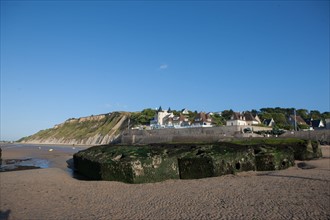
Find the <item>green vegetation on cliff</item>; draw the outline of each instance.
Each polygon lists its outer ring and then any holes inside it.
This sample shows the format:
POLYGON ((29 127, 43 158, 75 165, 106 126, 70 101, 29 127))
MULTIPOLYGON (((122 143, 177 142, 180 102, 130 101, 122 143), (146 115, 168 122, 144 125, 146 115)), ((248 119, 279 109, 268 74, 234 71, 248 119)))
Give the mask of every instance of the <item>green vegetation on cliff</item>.
POLYGON ((130 113, 124 112, 114 112, 112 113, 106 114, 75 119, 73 118, 69 119, 63 123, 55 126, 53 128, 42 130, 35 134, 20 140, 22 142, 53 142, 57 140, 63 140, 71 143, 75 140, 80 141, 80 143, 84 144, 84 140, 86 141, 90 138, 95 139, 86 144, 98 144, 102 143, 102 139, 106 137, 110 138, 114 138, 118 135, 125 129, 127 129, 127 123, 130 113))

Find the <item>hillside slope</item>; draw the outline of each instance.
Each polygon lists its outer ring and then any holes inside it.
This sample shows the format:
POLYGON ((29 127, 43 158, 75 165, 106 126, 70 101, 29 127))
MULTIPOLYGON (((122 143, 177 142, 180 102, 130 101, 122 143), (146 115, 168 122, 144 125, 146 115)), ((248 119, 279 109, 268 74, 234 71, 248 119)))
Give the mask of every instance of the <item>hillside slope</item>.
POLYGON ((130 117, 132 113, 124 112, 114 112, 111 113, 99 115, 66 120, 63 124, 56 125, 52 128, 40 131, 33 135, 24 138, 19 141, 22 143, 31 143, 38 144, 36 143, 49 144, 82 144, 91 145, 106 144, 117 138, 123 130, 127 129, 127 124, 130 117))

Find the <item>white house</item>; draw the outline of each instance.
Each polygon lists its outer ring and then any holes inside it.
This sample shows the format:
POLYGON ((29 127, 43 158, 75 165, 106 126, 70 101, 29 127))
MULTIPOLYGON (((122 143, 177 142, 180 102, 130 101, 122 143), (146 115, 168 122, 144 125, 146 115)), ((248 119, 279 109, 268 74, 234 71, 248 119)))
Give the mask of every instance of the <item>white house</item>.
POLYGON ((173 118, 174 116, 174 114, 173 113, 166 110, 163 111, 161 107, 160 107, 156 113, 153 120, 151 120, 150 125, 153 128, 165 127, 165 125, 172 126, 171 121, 170 123, 170 118, 173 118))
POLYGON ((246 124, 249 125, 255 125, 259 124, 259 122, 260 120, 258 116, 259 121, 253 116, 251 112, 243 112, 243 114, 245 118, 246 124))
POLYGON ((188 115, 189 114, 189 110, 186 108, 185 108, 181 110, 181 113, 185 115, 188 115))
POLYGON ((237 126, 252 125, 256 125, 261 123, 259 118, 257 115, 255 116, 252 115, 252 113, 247 111, 248 112, 241 112, 243 113, 238 112, 234 112, 230 119, 231 120, 227 120, 226 125, 229 126, 237 126))
POLYGON ((258 115, 257 114, 253 114, 254 119, 259 123, 257 124, 261 124, 261 121, 258 115))
POLYGON ((192 126, 197 127, 212 127, 212 121, 211 114, 205 114, 204 112, 200 112, 194 119, 193 123, 192 121, 192 126))
POLYGON ((263 124, 269 127, 273 127, 275 124, 275 120, 274 122, 273 118, 269 119, 265 119, 263 122, 263 124))
POLYGON ((169 128, 180 128, 189 127, 191 124, 188 118, 186 117, 182 114, 179 115, 181 116, 175 116, 169 115, 167 116, 163 119, 164 123, 164 127, 169 128))
POLYGON ((226 125, 228 126, 232 126, 247 125, 247 123, 245 119, 245 116, 242 114, 238 112, 234 112, 230 119, 228 121, 227 119, 226 125))
POLYGON ((317 128, 324 128, 325 126, 325 125, 322 120, 318 119, 319 120, 313 120, 315 119, 311 118, 307 120, 306 119, 306 124, 310 126, 310 128, 314 129, 317 128))

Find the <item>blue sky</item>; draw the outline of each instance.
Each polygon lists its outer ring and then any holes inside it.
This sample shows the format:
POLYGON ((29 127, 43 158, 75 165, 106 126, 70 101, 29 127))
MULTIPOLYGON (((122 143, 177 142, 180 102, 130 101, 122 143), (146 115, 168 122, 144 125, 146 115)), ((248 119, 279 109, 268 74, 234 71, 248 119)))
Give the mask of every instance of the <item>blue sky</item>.
POLYGON ((201 111, 220 111, 226 109, 232 109, 236 111, 259 109, 263 107, 291 107, 312 110, 329 111, 329 1, 143 1, 1 1, 1 140, 15 140, 53 126, 69 118, 100 114, 118 110, 127 111, 134 111, 161 106, 165 108, 180 109, 185 108, 201 111))

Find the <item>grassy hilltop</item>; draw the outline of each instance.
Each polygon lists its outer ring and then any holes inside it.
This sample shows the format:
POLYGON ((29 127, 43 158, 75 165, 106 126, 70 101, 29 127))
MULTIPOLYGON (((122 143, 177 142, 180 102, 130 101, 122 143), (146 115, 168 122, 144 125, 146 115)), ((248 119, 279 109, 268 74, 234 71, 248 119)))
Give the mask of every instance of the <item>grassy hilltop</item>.
POLYGON ((79 118, 77 119, 74 118, 66 120, 63 124, 56 125, 52 128, 40 131, 33 135, 21 139, 18 141, 25 143, 37 143, 60 144, 103 144, 108 143, 112 140, 116 138, 124 129, 127 129, 128 120, 131 116, 131 113, 125 112, 115 112, 111 113, 93 116, 79 118))
POLYGON ((85 144, 89 145, 108 144, 112 140, 116 139, 123 130, 127 129, 128 126, 133 127, 137 125, 147 125, 154 116, 157 110, 145 109, 140 112, 115 112, 104 114, 79 118, 71 118, 60 124, 48 129, 42 130, 30 136, 19 139, 19 142, 26 143, 62 144, 85 144))

